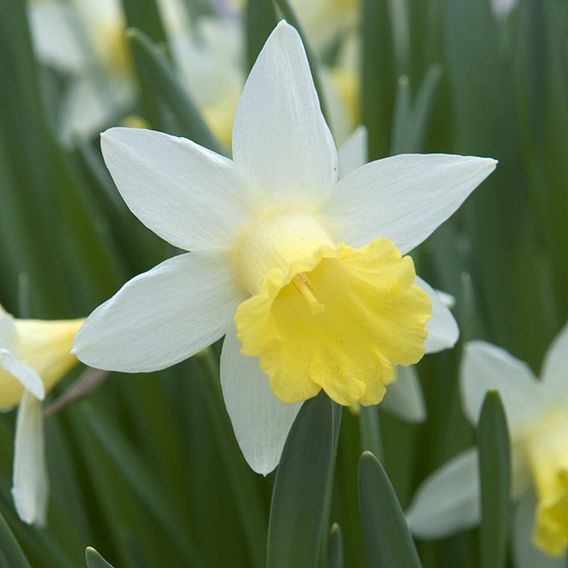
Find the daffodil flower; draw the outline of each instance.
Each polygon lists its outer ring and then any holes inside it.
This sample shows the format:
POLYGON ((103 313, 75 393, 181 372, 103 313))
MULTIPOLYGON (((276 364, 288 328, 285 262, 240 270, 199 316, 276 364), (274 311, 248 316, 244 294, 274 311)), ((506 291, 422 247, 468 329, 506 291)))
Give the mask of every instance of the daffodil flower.
POLYGON ((233 160, 220 156, 190 141, 147 130, 114 128, 101 135, 103 156, 120 193, 133 213, 159 236, 189 253, 181 254, 132 279, 115 296, 94 311, 76 337, 74 351, 81 360, 96 368, 129 372, 155 371, 179 363, 225 335, 220 365, 223 394, 241 448, 253 470, 266 474, 277 465, 285 438, 302 402, 323 390, 339 404, 377 404, 394 378, 396 365, 414 365, 426 352, 442 349, 455 342, 455 321, 437 294, 415 275, 412 259, 406 255, 459 207, 466 197, 496 167, 493 159, 444 155, 403 155, 372 162, 338 179, 338 156, 320 108, 303 45, 295 29, 281 21, 266 43, 250 73, 237 108, 233 133, 233 160))
MULTIPOLYGON (((568 540, 568 325, 566 325, 549 348, 544 360, 541 381, 537 380, 527 365, 495 346, 479 341, 471 342, 466 345, 461 371, 461 388, 464 411, 472 424, 476 425, 486 391, 496 390, 500 393, 508 421, 512 454, 512 493, 516 506, 513 530, 513 542, 516 566, 520 568, 565 566, 568 540)), ((479 523, 480 517, 477 451, 470 449, 453 459, 423 482, 410 506, 407 517, 414 534, 421 538, 439 538, 474 526, 479 523)))
POLYGON ((118 116, 133 103, 135 94, 129 54, 124 36, 125 22, 119 0, 48 0, 30 4, 29 17, 34 46, 39 59, 43 62, 70 75, 71 81, 62 101, 60 125, 61 138, 67 144, 71 143, 74 135, 91 136, 118 116))
POLYGON ((48 486, 43 431, 42 401, 45 395, 66 373, 77 361, 70 353, 73 336, 82 324, 84 320, 48 321, 15 319, 0 307, 0 411, 19 405, 16 427, 12 494, 18 515, 24 522, 44 525, 48 494, 48 486))

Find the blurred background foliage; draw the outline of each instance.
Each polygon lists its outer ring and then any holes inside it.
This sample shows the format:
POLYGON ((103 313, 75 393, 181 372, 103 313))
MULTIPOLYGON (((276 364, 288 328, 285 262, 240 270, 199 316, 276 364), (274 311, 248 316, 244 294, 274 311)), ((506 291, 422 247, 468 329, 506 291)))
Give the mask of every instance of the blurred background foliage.
MULTIPOLYGON (((133 217, 118 195, 102 161, 96 132, 116 124, 141 124, 185 136, 229 154, 221 129, 209 119, 208 106, 187 82, 176 39, 180 33, 194 34, 204 17, 229 22, 241 40, 216 46, 242 67, 241 82, 278 18, 284 16, 303 32, 322 94, 329 74, 342 75, 349 86, 351 121, 368 127, 370 159, 402 152, 443 152, 491 156, 500 160, 496 173, 414 255, 421 274, 436 287, 453 294, 462 339, 488 339, 528 362, 537 373, 546 347, 568 317, 568 63, 567 4, 561 0, 520 0, 507 10, 488 0, 327 0, 326 14, 348 7, 350 16, 339 15, 337 29, 322 19, 329 36, 324 42, 312 29, 304 2, 253 0, 233 4, 219 0, 180 0, 173 22, 162 2, 151 0, 122 0, 124 24, 115 37, 126 62, 121 72, 118 50, 108 60, 129 80, 129 96, 122 100, 96 128, 63 132, 64 103, 74 75, 35 55, 28 16, 42 1, 0 0, 0 301, 12 314, 22 313, 24 301, 32 318, 58 318, 85 316, 129 278, 171 255, 172 251, 133 217), (356 55, 345 64, 345 45, 354 40, 356 55)), ((95 393, 46 419, 48 458, 52 492, 47 530, 25 526, 17 519, 10 498, 14 413, 0 417, 0 509, 33 567, 82 567, 86 545, 91 545, 116 567, 191 566, 264 566, 267 551, 272 566, 308 565, 301 550, 285 549, 310 522, 302 516, 301 483, 315 483, 309 472, 319 468, 329 490, 322 508, 326 529, 317 544, 320 565, 364 566, 367 562, 359 511, 357 467, 362 450, 373 450, 386 470, 403 509, 421 479, 473 441, 475 435, 461 413, 457 377, 458 348, 427 357, 417 366, 429 416, 424 424, 408 424, 373 407, 357 415, 344 410, 340 428, 337 410, 321 409, 310 447, 301 449, 313 468, 291 488, 283 478, 273 498, 274 474, 264 479, 251 471, 242 458, 220 396, 215 349, 154 375, 112 375, 95 393), (268 525, 271 498, 279 508, 268 525)), ((417 542, 423 566, 478 566, 479 530, 474 530, 440 542, 417 542)), ((361 463, 361 484, 371 473, 381 467, 368 456, 361 463)), ((51 396, 62 394, 83 370, 76 369, 51 396)), ((210 67, 228 78, 220 58, 210 67)))

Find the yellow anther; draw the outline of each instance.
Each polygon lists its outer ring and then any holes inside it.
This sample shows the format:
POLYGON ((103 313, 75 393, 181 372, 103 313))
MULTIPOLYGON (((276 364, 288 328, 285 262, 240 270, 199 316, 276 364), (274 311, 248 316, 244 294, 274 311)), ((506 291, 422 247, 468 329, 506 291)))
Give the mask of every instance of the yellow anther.
POLYGON ((319 302, 314 294, 314 289, 309 279, 305 273, 299 273, 294 276, 292 280, 294 285, 309 305, 311 313, 315 316, 324 312, 325 310, 325 306, 319 302))

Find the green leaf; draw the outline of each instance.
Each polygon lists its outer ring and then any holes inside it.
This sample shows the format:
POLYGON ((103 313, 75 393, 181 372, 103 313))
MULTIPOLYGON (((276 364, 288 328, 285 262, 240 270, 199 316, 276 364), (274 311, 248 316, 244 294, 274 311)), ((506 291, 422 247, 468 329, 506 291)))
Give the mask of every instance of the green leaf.
POLYGON ((85 556, 86 562, 88 568, 113 568, 113 566, 104 559, 95 549, 91 547, 87 547, 85 552, 85 556))
POLYGON ((371 452, 365 451, 361 456, 358 475, 359 495, 359 502, 363 533, 368 556, 369 565, 384 568, 419 568, 421 564, 411 537, 401 508, 391 483, 382 466, 371 452))
POLYGON ((334 443, 332 403, 322 391, 320 395, 307 401, 300 411, 289 434, 283 451, 274 486, 270 514, 267 550, 267 568, 313 568, 317 563, 319 555, 319 544, 323 529, 322 524, 325 512, 326 499, 329 488, 328 481, 332 472, 334 443))
POLYGON ((328 552, 328 562, 329 568, 342 568, 344 564, 343 544, 343 540, 340 526, 336 523, 334 523, 331 528, 329 539, 328 552))
POLYGON ((248 0, 246 6, 246 17, 245 21, 246 27, 246 38, 247 58, 248 68, 251 69, 255 62, 266 40, 276 25, 277 20, 272 0, 248 0))
POLYGON ((265 555, 266 527, 262 508, 259 497, 254 487, 251 470, 245 462, 241 452, 231 432, 232 428, 224 404, 219 381, 218 360, 210 348, 201 352, 196 358, 201 365, 202 371, 200 378, 206 405, 216 438, 217 446, 226 466, 228 482, 232 489, 242 526, 252 559, 252 566, 262 566, 265 555))
POLYGON ((175 117, 178 134, 185 136, 197 143, 219 153, 226 153, 210 131, 193 100, 177 79, 170 63, 163 52, 142 32, 136 29, 128 29, 127 34, 135 54, 143 64, 140 70, 161 102, 163 102, 175 117))
POLYGON ((510 448, 506 418, 499 394, 495 391, 491 391, 486 394, 482 408, 477 433, 477 439, 479 454, 479 474, 481 490, 481 515, 482 519, 480 528, 481 566, 485 568, 498 568, 505 565, 510 511, 510 448))
POLYGON ((453 0, 448 5, 446 54, 454 117, 455 152, 466 155, 489 156, 500 160, 497 169, 470 198, 464 210, 466 228, 471 236, 474 285, 480 292, 492 315, 492 329, 488 328, 489 340, 512 352, 523 353, 523 359, 536 367, 548 342, 544 334, 534 334, 534 329, 546 329, 542 303, 539 293, 539 270, 535 269, 539 255, 529 198, 529 179, 522 153, 519 120, 511 78, 510 61, 503 57, 497 25, 488 1, 453 0), (479 40, 483 29, 483 41, 479 40))
POLYGON ((364 407, 360 407, 359 418, 361 437, 361 450, 365 451, 366 450, 371 452, 380 459, 382 459, 383 453, 383 447, 381 437, 378 409, 376 405, 372 406, 364 407))
POLYGON ((394 43, 390 23, 388 4, 388 0, 364 0, 362 4, 362 37, 361 114, 363 124, 367 127, 368 137, 369 161, 389 154, 391 125, 394 103, 395 82, 394 71, 394 43))
POLYGON ((428 70, 420 86, 413 106, 411 131, 412 131, 411 147, 409 151, 417 152, 422 151, 434 104, 434 99, 442 74, 442 67, 438 64, 433 64, 428 70))
POLYGON ((23 552, 20 546, 3 516, 0 513, 0 565, 12 568, 30 568, 30 565, 23 552))
MULTIPOLYGON (((159 10, 154 0, 122 0, 122 3, 127 22, 128 27, 139 29, 150 38, 153 42, 166 44, 167 39, 159 10)), ((160 104, 152 90, 152 86, 144 70, 145 64, 138 53, 133 53, 133 58, 139 80, 140 85, 142 112, 151 125, 157 128, 161 126, 161 119, 160 104)))
POLYGON ((154 471, 147 465, 136 451, 114 426, 110 419, 95 411, 91 403, 86 400, 77 410, 81 412, 85 425, 90 428, 98 441, 111 458, 122 475, 128 482, 132 489, 153 514, 169 535, 182 554, 193 562, 198 563, 198 556, 190 535, 184 533, 184 526, 183 517, 162 487, 154 471))
POLYGON ((139 29, 151 40, 158 43, 168 41, 162 20, 160 10, 154 0, 121 0, 127 20, 128 27, 139 29))
POLYGON ((433 105, 435 92, 441 76, 441 67, 437 65, 432 65, 421 84, 414 103, 411 102, 410 83, 407 75, 399 78, 392 133, 391 154, 418 152, 422 150, 433 105))

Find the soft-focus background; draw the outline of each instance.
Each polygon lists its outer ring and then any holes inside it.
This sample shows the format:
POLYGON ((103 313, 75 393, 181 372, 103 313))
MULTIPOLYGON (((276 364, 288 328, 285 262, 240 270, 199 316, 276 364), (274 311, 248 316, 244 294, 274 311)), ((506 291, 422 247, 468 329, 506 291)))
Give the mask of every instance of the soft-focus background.
MULTIPOLYGON (((85 316, 131 277, 174 253, 134 218, 121 200, 102 162, 98 133, 113 125, 145 126, 185 136, 230 155, 231 120, 245 76, 276 20, 283 16, 304 33, 327 116, 339 145, 359 123, 368 127, 370 159, 403 152, 444 152, 496 157, 500 161, 496 172, 414 255, 420 273, 436 287, 453 295, 462 341, 475 338, 489 340, 529 363, 537 374, 546 348, 568 317, 568 65, 567 2, 560 0, 278 0, 273 4, 264 0, 0 0, 0 301, 11 313, 49 319, 85 316)), ((0 509, 34 567, 83 567, 85 546, 92 545, 117 567, 192 566, 263 566, 274 473, 263 479, 248 468, 237 446, 215 379, 216 355, 214 351, 152 376, 112 374, 95 393, 46 419, 48 459, 52 493, 47 530, 29 527, 18 521, 10 498, 14 412, 0 416, 0 509)), ((457 379, 460 345, 454 350, 426 357, 417 367, 429 417, 423 424, 408 424, 378 409, 383 463, 404 508, 421 480, 475 439, 461 411, 457 379)), ((344 410, 338 449, 330 519, 341 526, 346 567, 366 565, 357 498, 357 466, 360 453, 372 442, 360 433, 361 415, 344 410)), ((424 566, 478 566, 478 533, 474 530, 449 539, 417 545, 424 566)), ((78 367, 51 395, 54 400, 85 370, 78 367)))

